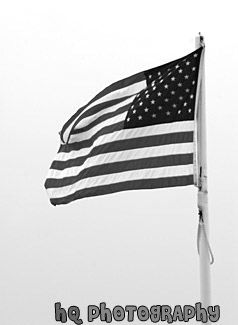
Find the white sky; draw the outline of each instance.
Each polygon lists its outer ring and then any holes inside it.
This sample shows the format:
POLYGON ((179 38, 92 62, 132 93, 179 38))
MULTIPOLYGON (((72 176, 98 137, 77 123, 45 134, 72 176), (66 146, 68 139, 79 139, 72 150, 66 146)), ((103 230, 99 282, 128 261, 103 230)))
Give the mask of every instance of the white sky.
POLYGON ((237 79, 238 74, 237 53, 237 12, 234 1, 102 1, 72 1, 52 0, 36 1, 7 1, 0 8, 0 58, 1 150, 1 194, 0 261, 0 325, 46 325, 57 324, 54 319, 54 302, 60 302, 65 309, 74 304, 80 308, 83 321, 87 325, 87 305, 105 302, 112 308, 118 304, 122 306, 129 304, 150 306, 158 304, 181 305, 188 304, 192 305, 199 301, 199 261, 196 249, 197 215, 196 200, 197 190, 193 187, 127 192, 75 201, 70 205, 55 207, 51 206, 43 186, 48 169, 58 149, 59 143, 58 133, 65 122, 73 113, 101 90, 113 82, 143 70, 157 66, 185 55, 194 50, 194 39, 200 30, 206 37, 206 78, 210 235, 216 263, 212 266, 212 303, 221 305, 221 325, 234 324, 236 318, 235 309, 238 302, 237 217, 238 116, 237 79))

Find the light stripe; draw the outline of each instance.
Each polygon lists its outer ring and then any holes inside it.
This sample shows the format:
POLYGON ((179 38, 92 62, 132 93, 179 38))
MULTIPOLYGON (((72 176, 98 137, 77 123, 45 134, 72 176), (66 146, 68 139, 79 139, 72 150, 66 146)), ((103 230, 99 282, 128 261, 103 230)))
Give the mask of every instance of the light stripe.
POLYGON ((138 82, 126 87, 113 91, 97 100, 90 104, 87 108, 87 110, 94 106, 99 104, 103 102, 109 101, 113 99, 121 98, 126 96, 130 96, 136 94, 145 88, 146 88, 146 80, 145 80, 138 82))
POLYGON ((108 119, 100 123, 93 127, 89 130, 78 134, 72 134, 69 141, 70 144, 80 141, 88 140, 89 139, 99 131, 103 128, 109 125, 112 125, 120 122, 124 120, 127 114, 127 111, 108 119))
POLYGON ((74 124, 76 119, 80 118, 81 115, 92 107, 104 102, 108 101, 113 100, 127 96, 135 95, 146 87, 146 79, 142 81, 138 82, 126 87, 115 90, 93 102, 86 107, 85 108, 71 123, 64 132, 63 137, 64 141, 66 142, 74 124))
POLYGON ((97 196, 102 195, 110 194, 123 191, 136 190, 156 189, 168 187, 172 187, 192 185, 193 183, 193 175, 184 175, 182 176, 173 177, 150 179, 138 180, 106 185, 102 186, 88 188, 80 190, 71 195, 62 198, 58 198, 50 199, 51 203, 54 205, 66 204, 78 199, 97 196))
POLYGON ((113 152, 136 149, 147 147, 161 146, 166 145, 178 143, 190 143, 194 141, 194 131, 184 132, 158 135, 140 138, 130 139, 103 144, 92 149, 88 155, 81 157, 77 157, 77 158, 64 161, 59 161, 55 160, 51 165, 51 169, 62 170, 69 167, 79 166, 82 165, 87 158, 106 153, 113 152))
POLYGON ((170 177, 174 177, 188 175, 193 175, 193 164, 189 164, 191 165, 173 166, 166 167, 160 168, 156 168, 137 170, 123 172, 119 173, 104 175, 93 177, 83 179, 71 185, 58 188, 51 188, 47 189, 48 193, 51 198, 61 198, 73 194, 77 191, 87 188, 112 184, 129 181, 145 179, 150 179, 170 177))
POLYGON ((87 158, 87 159, 83 165, 74 167, 70 167, 63 170, 62 171, 58 170, 51 169, 49 173, 48 178, 55 178, 59 179, 61 178, 75 176, 79 174, 83 169, 88 168, 93 166, 102 165, 108 163, 135 160, 145 158, 165 156, 171 155, 182 154, 193 153, 193 143, 181 143, 177 144, 173 144, 153 147, 121 151, 117 152, 113 152, 102 154, 92 157, 87 158))
POLYGON ((65 161, 88 155, 92 149, 103 144, 109 143, 111 142, 124 140, 129 139, 145 137, 149 136, 167 134, 179 132, 187 132, 194 131, 195 123, 192 119, 192 121, 185 121, 169 123, 154 125, 147 126, 142 128, 124 129, 112 133, 100 136, 97 140, 94 141, 93 145, 89 148, 83 148, 80 150, 73 150, 67 153, 65 152, 59 152, 56 156, 55 160, 61 161, 65 161))
POLYGON ((171 166, 179 166, 184 165, 193 164, 193 153, 187 153, 185 154, 173 155, 157 157, 147 158, 142 158, 142 159, 111 163, 102 165, 94 166, 85 169, 81 171, 78 175, 71 177, 67 177, 60 179, 48 178, 45 184, 45 188, 58 188, 69 185, 73 184, 82 179, 102 175, 118 173, 133 170, 144 169, 159 168, 171 166))
MULTIPOLYGON (((109 107, 93 115, 86 117, 79 122, 75 127, 75 129, 79 129, 84 127, 88 125, 98 118, 108 113, 114 112, 121 107, 125 106, 133 102, 135 96, 133 96, 115 105, 109 107)), ((70 136, 73 137, 73 136, 74 135, 70 136)))

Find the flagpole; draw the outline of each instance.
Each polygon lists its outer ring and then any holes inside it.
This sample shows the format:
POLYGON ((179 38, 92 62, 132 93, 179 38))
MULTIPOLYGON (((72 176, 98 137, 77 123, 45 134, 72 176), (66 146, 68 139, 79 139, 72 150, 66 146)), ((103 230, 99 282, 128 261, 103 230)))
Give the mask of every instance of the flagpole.
MULTIPOLYGON (((205 85, 204 52, 203 52, 201 60, 201 65, 200 69, 201 77, 201 81, 199 93, 198 108, 198 165, 198 198, 199 220, 199 227, 200 233, 198 245, 199 250, 200 272, 200 297, 203 309, 211 305, 211 294, 210 271, 209 239, 209 230, 208 207, 208 199, 207 176, 207 159, 206 136, 206 123, 205 100, 205 85)), ((195 40, 196 48, 199 48, 201 45, 204 46, 203 40, 204 41, 203 37, 200 34, 195 40)), ((211 324, 209 320, 206 324, 211 324)))

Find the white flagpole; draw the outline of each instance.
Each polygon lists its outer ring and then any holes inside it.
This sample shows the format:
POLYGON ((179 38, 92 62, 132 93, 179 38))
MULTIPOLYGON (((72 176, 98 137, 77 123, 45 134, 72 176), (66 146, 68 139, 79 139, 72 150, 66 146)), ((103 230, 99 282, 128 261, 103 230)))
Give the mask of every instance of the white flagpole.
MULTIPOLYGON (((207 176, 207 162, 206 139, 206 123, 205 100, 205 91, 204 56, 204 52, 202 53, 200 70, 201 76, 201 81, 199 93, 198 106, 198 152, 198 184, 199 188, 198 193, 198 206, 200 219, 199 222, 200 232, 200 236, 198 245, 199 249, 200 271, 200 296, 203 309, 211 305, 211 295, 210 272, 210 264, 209 239, 208 199, 207 176)), ((204 45, 203 41, 203 37, 200 35, 195 38, 196 48, 198 48, 202 45, 204 45)), ((206 324, 211 324, 209 320, 206 324)))

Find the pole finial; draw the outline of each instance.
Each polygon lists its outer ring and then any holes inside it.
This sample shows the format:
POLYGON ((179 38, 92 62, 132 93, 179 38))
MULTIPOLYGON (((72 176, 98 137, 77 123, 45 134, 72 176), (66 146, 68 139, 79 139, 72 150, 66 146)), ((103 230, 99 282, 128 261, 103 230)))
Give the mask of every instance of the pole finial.
POLYGON ((199 33, 199 38, 200 44, 203 48, 205 46, 204 37, 201 33, 200 31, 199 33))

